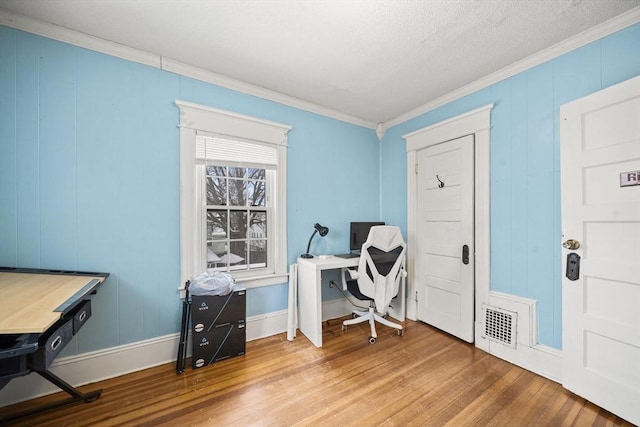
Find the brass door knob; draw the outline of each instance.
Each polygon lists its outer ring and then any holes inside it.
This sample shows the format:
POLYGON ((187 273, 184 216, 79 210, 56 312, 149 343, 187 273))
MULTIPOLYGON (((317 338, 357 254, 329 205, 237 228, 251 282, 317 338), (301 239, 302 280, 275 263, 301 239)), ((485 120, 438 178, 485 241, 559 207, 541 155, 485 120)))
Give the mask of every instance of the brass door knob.
POLYGON ((580 242, 576 240, 572 239, 568 239, 561 245, 565 248, 571 250, 575 250, 579 248, 580 248, 580 242))

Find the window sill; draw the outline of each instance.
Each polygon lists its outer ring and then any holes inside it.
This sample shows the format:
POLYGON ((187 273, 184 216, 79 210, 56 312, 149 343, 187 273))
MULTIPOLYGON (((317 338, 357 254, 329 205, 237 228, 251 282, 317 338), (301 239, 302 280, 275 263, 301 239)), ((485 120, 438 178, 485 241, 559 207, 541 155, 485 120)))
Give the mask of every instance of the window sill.
POLYGON ((273 274, 262 276, 249 277, 241 278, 237 278, 236 282, 243 285, 248 289, 274 285, 288 283, 289 278, 289 274, 285 273, 278 274, 273 274))
MULTIPOLYGON (((279 274, 274 274, 262 276, 258 276, 251 278, 247 278, 237 279, 235 283, 243 285, 247 289, 256 288, 275 285, 288 283, 289 277, 289 273, 283 273, 279 274)), ((178 288, 179 295, 182 300, 185 296, 185 288, 183 283, 178 288)))

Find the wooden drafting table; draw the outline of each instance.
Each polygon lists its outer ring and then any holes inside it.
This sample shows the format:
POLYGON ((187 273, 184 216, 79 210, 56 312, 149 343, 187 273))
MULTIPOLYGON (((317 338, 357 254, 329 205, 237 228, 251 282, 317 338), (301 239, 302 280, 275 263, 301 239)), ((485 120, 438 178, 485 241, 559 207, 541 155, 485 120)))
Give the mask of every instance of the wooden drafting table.
POLYGON ((47 370, 54 359, 88 319, 91 315, 90 295, 95 294, 109 274, 105 273, 28 269, 20 269, 8 267, 0 267, 0 390, 12 379, 35 372, 73 397, 25 412, 0 417, 0 423, 79 401, 91 402, 99 398, 102 389, 87 393, 82 393, 47 370))

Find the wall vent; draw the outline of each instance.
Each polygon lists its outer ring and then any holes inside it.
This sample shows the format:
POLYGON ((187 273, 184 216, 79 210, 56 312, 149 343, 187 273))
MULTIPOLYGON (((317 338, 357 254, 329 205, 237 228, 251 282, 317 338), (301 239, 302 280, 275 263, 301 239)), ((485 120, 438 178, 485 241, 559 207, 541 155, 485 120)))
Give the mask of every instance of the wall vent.
POLYGON ((517 313, 485 305, 484 308, 484 318, 483 337, 488 339, 505 345, 511 348, 516 349, 517 313))

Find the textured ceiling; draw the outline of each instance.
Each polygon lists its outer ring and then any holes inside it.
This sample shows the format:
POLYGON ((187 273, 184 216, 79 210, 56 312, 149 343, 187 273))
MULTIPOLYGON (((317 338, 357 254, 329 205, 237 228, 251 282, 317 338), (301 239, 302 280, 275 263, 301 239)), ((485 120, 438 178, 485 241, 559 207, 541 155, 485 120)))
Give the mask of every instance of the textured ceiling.
POLYGON ((0 8, 168 58, 340 112, 373 123, 390 120, 640 5, 639 0, 272 0, 0 0, 0 8))

